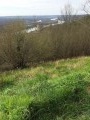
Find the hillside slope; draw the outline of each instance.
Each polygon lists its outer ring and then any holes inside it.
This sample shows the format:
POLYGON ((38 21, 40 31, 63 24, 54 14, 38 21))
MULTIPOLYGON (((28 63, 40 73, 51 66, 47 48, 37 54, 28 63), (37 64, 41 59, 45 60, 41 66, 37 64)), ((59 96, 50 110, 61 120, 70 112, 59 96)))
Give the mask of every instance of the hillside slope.
POLYGON ((90 120, 90 57, 82 57, 80 58, 63 60, 52 62, 44 63, 40 65, 35 68, 25 69, 21 70, 17 70, 6 72, 0 74, 0 120, 90 120))

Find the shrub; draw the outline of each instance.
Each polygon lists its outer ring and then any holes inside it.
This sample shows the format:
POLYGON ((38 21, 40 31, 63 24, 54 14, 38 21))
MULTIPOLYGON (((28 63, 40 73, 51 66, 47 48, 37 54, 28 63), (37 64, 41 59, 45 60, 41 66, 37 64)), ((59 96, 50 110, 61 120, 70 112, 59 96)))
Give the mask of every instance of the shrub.
POLYGON ((22 68, 26 66, 28 65, 26 64, 38 63, 42 61, 57 60, 55 59, 70 58, 80 56, 85 56, 90 55, 90 31, 88 26, 90 25, 90 19, 89 17, 85 17, 85 18, 67 23, 65 23, 61 25, 51 26, 40 31, 28 34, 22 31, 27 28, 26 27, 22 22, 16 22, 6 26, 5 27, 1 33, 0 36, 0 64, 5 63, 5 62, 8 63, 12 64, 14 68, 22 68))
MULTIPOLYGON (((14 68, 21 68, 25 67, 30 60, 30 56, 31 58, 30 53, 32 48, 34 48, 32 38, 30 41, 28 38, 27 34, 24 32, 22 31, 25 29, 25 25, 21 22, 15 22, 9 25, 5 26, 4 31, 2 33, 2 39, 0 39, 1 41, 1 46, 0 51, 2 51, 3 60, 8 63, 11 63, 12 64, 14 68)), ((33 51, 32 52, 33 54, 33 51)))

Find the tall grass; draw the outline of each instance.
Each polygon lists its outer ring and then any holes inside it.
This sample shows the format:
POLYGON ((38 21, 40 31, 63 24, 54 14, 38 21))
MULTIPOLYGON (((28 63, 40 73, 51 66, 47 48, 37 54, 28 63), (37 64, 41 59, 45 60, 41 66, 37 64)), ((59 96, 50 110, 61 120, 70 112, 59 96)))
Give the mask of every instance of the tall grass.
POLYGON ((87 58, 81 57, 83 58, 74 59, 70 60, 70 59, 53 62, 44 63, 35 68, 19 70, 15 70, 7 72, 0 74, 0 120, 89 120, 90 118, 90 57, 85 57, 87 58))
POLYGON ((28 109, 31 112, 27 115, 26 119, 29 120, 56 120, 58 116, 59 117, 63 117, 61 118, 66 119, 68 115, 71 115, 72 119, 73 118, 81 114, 82 114, 83 110, 82 110, 85 106, 83 105, 87 98, 87 94, 85 90, 86 83, 78 78, 78 75, 74 76, 68 76, 66 79, 68 80, 63 79, 59 80, 54 79, 59 82, 56 84, 54 83, 53 85, 49 83, 48 82, 46 78, 45 75, 43 78, 39 77, 39 80, 42 79, 43 81, 41 80, 39 84, 41 85, 37 88, 37 89, 35 93, 37 97, 36 98, 36 99, 31 102, 28 109), (72 80, 69 78, 73 78, 72 80), (44 78, 46 80, 43 79, 44 78), (77 78, 77 82, 76 80, 77 78), (38 91, 38 95, 37 93, 38 91), (85 95, 86 93, 86 97, 85 95), (72 112, 71 110, 72 108, 72 112))

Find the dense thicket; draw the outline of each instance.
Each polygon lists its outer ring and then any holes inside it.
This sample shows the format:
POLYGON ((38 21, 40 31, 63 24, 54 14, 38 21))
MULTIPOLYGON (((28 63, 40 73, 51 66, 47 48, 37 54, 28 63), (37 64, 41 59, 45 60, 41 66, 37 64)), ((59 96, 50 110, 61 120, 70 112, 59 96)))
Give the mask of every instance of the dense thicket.
POLYGON ((16 22, 6 26, 0 32, 0 68, 2 68, 2 66, 12 66, 12 68, 18 68, 22 67, 22 68, 30 64, 31 63, 37 63, 41 61, 45 61, 58 59, 65 58, 75 57, 79 56, 90 55, 90 18, 88 17, 85 18, 77 21, 73 21, 69 23, 65 23, 61 25, 51 26, 40 31, 28 34, 23 31, 25 29, 25 25, 21 22, 16 22))

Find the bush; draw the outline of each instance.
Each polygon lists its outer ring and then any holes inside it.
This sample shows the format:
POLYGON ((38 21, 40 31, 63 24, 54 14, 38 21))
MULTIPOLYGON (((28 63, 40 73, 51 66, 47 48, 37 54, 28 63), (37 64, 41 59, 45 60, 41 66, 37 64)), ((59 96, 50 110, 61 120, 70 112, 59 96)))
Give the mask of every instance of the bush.
POLYGON ((80 20, 74 21, 67 23, 65 23, 61 25, 51 26, 40 31, 28 34, 23 31, 24 29, 25 31, 26 27, 22 22, 15 22, 6 26, 5 27, 1 33, 0 31, 0 64, 6 63, 9 64, 13 65, 13 68, 23 68, 28 65, 34 63, 38 63, 42 61, 57 60, 55 59, 70 58, 80 56, 85 56, 90 55, 90 31, 88 26, 90 25, 90 19, 89 17, 85 17, 85 20, 84 18, 80 20))
POLYGON ((30 51, 34 48, 32 39, 29 38, 29 40, 27 34, 24 32, 22 31, 25 29, 25 25, 21 22, 15 22, 17 23, 13 23, 9 25, 5 26, 4 30, 1 35, 2 35, 1 39, 0 40, 1 43, 0 50, 2 54, 3 60, 8 63, 11 63, 13 66, 13 68, 21 68, 25 67, 30 60, 31 58, 29 57, 31 57, 30 53, 32 52, 33 55, 33 51, 30 51))

